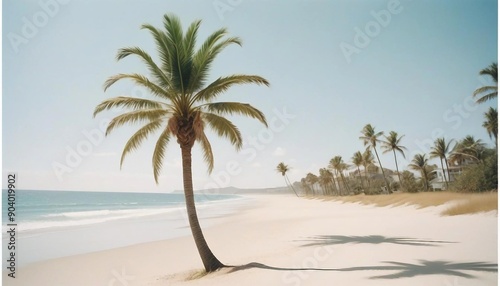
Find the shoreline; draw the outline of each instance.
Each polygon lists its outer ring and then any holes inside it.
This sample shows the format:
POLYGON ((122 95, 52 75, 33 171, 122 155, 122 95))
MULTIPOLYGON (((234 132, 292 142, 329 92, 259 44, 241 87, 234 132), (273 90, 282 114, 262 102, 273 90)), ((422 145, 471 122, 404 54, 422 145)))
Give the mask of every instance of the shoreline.
POLYGON ((438 213, 439 207, 417 209, 408 206, 388 207, 367 206, 330 201, 308 200, 290 195, 248 195, 255 200, 217 224, 203 227, 207 242, 216 256, 226 265, 245 265, 252 262, 262 263, 249 265, 245 269, 230 273, 229 268, 189 281, 185 278, 201 276, 202 264, 191 236, 186 236, 62 258, 32 264, 19 269, 19 278, 4 285, 107 285, 119 276, 127 278, 128 285, 322 285, 334 283, 356 285, 497 285, 497 216, 485 214, 445 217, 440 217, 438 213))
MULTIPOLYGON (((23 230, 17 234, 17 240, 21 249, 17 256, 17 266, 22 267, 49 260, 102 251, 179 237, 190 236, 190 232, 184 204, 180 203, 174 207, 166 207, 161 213, 157 214, 119 219, 91 224, 80 225, 65 227, 57 227, 34 230, 23 230)), ((237 198, 220 201, 206 202, 198 204, 197 210, 202 225, 208 227, 222 222, 225 215, 230 215, 251 202, 248 198, 241 196, 237 198)), ((3 257, 3 268, 5 269, 6 254, 4 250, 3 257)), ((6 237, 3 237, 3 245, 5 245, 6 237)), ((22 229, 22 223, 18 226, 22 229)))

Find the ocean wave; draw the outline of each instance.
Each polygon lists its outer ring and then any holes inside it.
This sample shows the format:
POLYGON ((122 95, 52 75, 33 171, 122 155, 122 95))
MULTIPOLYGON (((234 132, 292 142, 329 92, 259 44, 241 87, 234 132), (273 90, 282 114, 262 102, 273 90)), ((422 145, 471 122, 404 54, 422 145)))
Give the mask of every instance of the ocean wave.
POLYGON ((18 227, 19 231, 30 231, 51 228, 80 226, 101 223, 117 220, 129 219, 179 212, 186 208, 178 207, 174 208, 148 209, 118 210, 106 210, 90 211, 68 212, 57 214, 46 215, 44 220, 27 221, 18 223, 18 227))

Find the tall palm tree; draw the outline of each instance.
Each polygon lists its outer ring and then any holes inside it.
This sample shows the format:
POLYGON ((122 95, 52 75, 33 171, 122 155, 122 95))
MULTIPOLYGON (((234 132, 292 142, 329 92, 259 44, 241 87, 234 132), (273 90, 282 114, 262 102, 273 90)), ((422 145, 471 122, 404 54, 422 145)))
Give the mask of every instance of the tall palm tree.
POLYGON ((411 168, 410 169, 418 171, 421 173, 424 184, 425 192, 429 189, 428 183, 429 185, 429 177, 428 170, 429 172, 428 165, 428 159, 427 159, 425 154, 416 154, 413 159, 411 164, 407 165, 411 168))
POLYGON ((359 137, 359 139, 363 140, 364 145, 369 147, 374 150, 377 160, 381 169, 384 180, 386 184, 387 190, 389 193, 391 192, 389 184, 387 178, 385 177, 385 173, 380 161, 376 146, 378 142, 381 142, 378 138, 383 135, 383 132, 376 132, 374 127, 370 124, 366 124, 361 132, 363 136, 359 137))
POLYGON ((362 164, 364 168, 366 181, 367 181, 368 187, 366 188, 370 189, 371 182, 369 177, 368 174, 368 167, 374 164, 374 159, 373 154, 369 148, 368 148, 362 153, 363 159, 362 164))
POLYGON ((476 97, 482 94, 485 94, 475 100, 478 103, 483 103, 487 101, 492 99, 497 98, 498 90, 498 82, 497 63, 495 62, 489 66, 480 71, 479 75, 487 75, 491 77, 494 83, 494 85, 484 86, 479 88, 474 91, 473 96, 474 97, 476 97))
POLYGON ((276 170, 278 173, 281 173, 285 180, 285 182, 287 185, 287 186, 291 188, 296 195, 298 197, 299 197, 293 186, 290 182, 289 177, 288 179, 287 173, 290 169, 287 165, 282 162, 280 162, 277 167, 276 170))
POLYGON ((442 138, 437 138, 434 143, 434 145, 431 149, 430 156, 430 158, 440 158, 441 168, 442 166, 444 180, 447 187, 451 179, 448 164, 448 154, 451 150, 450 145, 451 144, 453 140, 452 140, 447 143, 446 142, 444 137, 442 138), (446 170, 443 165, 443 160, 444 160, 446 168, 446 170), (448 178, 447 180, 445 173, 446 172, 447 172, 448 178))
POLYGON ((394 156, 395 163, 396 169, 398 176, 399 182, 402 183, 399 170, 397 161, 396 152, 397 151, 405 158, 404 150, 407 150, 405 146, 402 146, 400 142, 404 136, 404 135, 398 137, 398 133, 394 131, 390 131, 389 136, 385 136, 385 141, 382 142, 382 144, 381 148, 384 149, 383 153, 386 153, 392 151, 394 156))
POLYGON ((129 56, 139 57, 148 69, 150 77, 136 73, 120 74, 110 77, 104 84, 105 91, 115 83, 123 79, 130 80, 139 86, 146 88, 156 100, 130 97, 118 97, 105 100, 95 108, 94 116, 103 111, 116 107, 124 107, 131 110, 112 119, 107 128, 106 135, 116 128, 126 124, 140 122, 145 124, 126 143, 121 158, 120 167, 126 155, 138 148, 145 139, 157 131, 161 132, 153 152, 152 161, 154 177, 157 184, 161 171, 167 145, 174 137, 181 148, 185 200, 191 230, 206 272, 212 272, 224 266, 211 251, 203 235, 198 219, 194 200, 192 176, 192 158, 191 151, 195 142, 199 143, 204 153, 204 159, 207 163, 209 172, 213 171, 214 161, 211 145, 205 133, 206 127, 211 128, 217 135, 227 138, 237 150, 241 149, 243 142, 241 134, 237 127, 223 116, 233 114, 247 116, 258 120, 267 126, 266 118, 262 112, 248 104, 236 102, 214 102, 217 97, 234 85, 255 83, 253 84, 270 85, 266 79, 255 75, 233 75, 221 77, 210 83, 206 83, 212 63, 218 54, 226 47, 233 44, 242 45, 239 38, 227 36, 228 32, 224 27, 211 34, 197 49, 196 40, 201 21, 194 21, 185 32, 178 17, 174 15, 165 15, 163 21, 163 29, 146 24, 141 28, 148 30, 154 39, 160 60, 157 64, 147 52, 138 47, 123 48, 118 51, 117 60, 121 60, 129 56))
POLYGON ((485 120, 482 125, 487 131, 490 138, 494 138, 495 142, 495 146, 498 146, 497 141, 498 132, 497 109, 492 107, 491 106, 485 114, 485 120))
POLYGON ((361 174, 360 167, 362 164, 363 166, 363 154, 359 151, 358 151, 354 153, 352 159, 351 159, 353 163, 356 167, 358 171, 359 178, 360 180, 361 188, 364 189, 364 186, 361 174))

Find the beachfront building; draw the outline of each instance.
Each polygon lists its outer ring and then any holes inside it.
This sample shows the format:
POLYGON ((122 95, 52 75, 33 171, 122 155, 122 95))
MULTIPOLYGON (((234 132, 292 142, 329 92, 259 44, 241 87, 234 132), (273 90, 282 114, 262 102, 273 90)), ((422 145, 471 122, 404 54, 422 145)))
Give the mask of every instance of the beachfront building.
POLYGON ((437 168, 430 173, 432 178, 433 177, 435 178, 430 181, 430 185, 432 189, 437 190, 446 190, 446 183, 445 178, 444 176, 446 171, 446 180, 448 180, 448 183, 455 181, 457 177, 461 174, 463 170, 463 166, 450 166, 448 170, 449 172, 449 177, 447 170, 444 170, 440 168, 437 168))

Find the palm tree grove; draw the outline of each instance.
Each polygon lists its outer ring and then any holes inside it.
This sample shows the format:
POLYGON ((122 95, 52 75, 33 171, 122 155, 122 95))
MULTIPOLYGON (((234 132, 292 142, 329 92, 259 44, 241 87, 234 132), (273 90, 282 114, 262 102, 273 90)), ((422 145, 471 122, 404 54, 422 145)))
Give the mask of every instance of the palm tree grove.
MULTIPOLYGON (((466 135, 462 138, 437 138, 427 154, 421 153, 415 154, 407 166, 407 170, 401 170, 398 161, 398 155, 406 159, 407 148, 402 143, 405 136, 391 130, 386 136, 384 131, 379 131, 371 124, 367 124, 361 129, 359 138, 363 143, 365 150, 356 152, 351 159, 350 164, 344 163, 341 156, 337 155, 332 159, 327 167, 319 170, 320 178, 325 170, 331 170, 334 175, 332 182, 337 178, 337 184, 321 184, 312 179, 315 175, 310 173, 299 183, 294 184, 302 190, 304 194, 313 195, 351 195, 364 194, 368 195, 385 194, 396 192, 407 192, 414 193, 418 192, 439 191, 478 192, 497 191, 498 182, 497 177, 497 138, 498 134, 497 109, 490 106, 488 110, 484 115, 483 127, 494 144, 493 149, 480 139, 476 139, 470 135, 466 135), (383 150, 382 154, 392 154, 395 166, 394 170, 386 168, 381 163, 379 150, 383 150), (430 159, 438 159, 438 164, 431 163, 430 159), (359 166, 364 166, 362 171, 359 166)), ((478 87, 471 96, 478 105, 497 98, 497 62, 479 71, 479 75, 488 77, 495 84, 478 87)))

